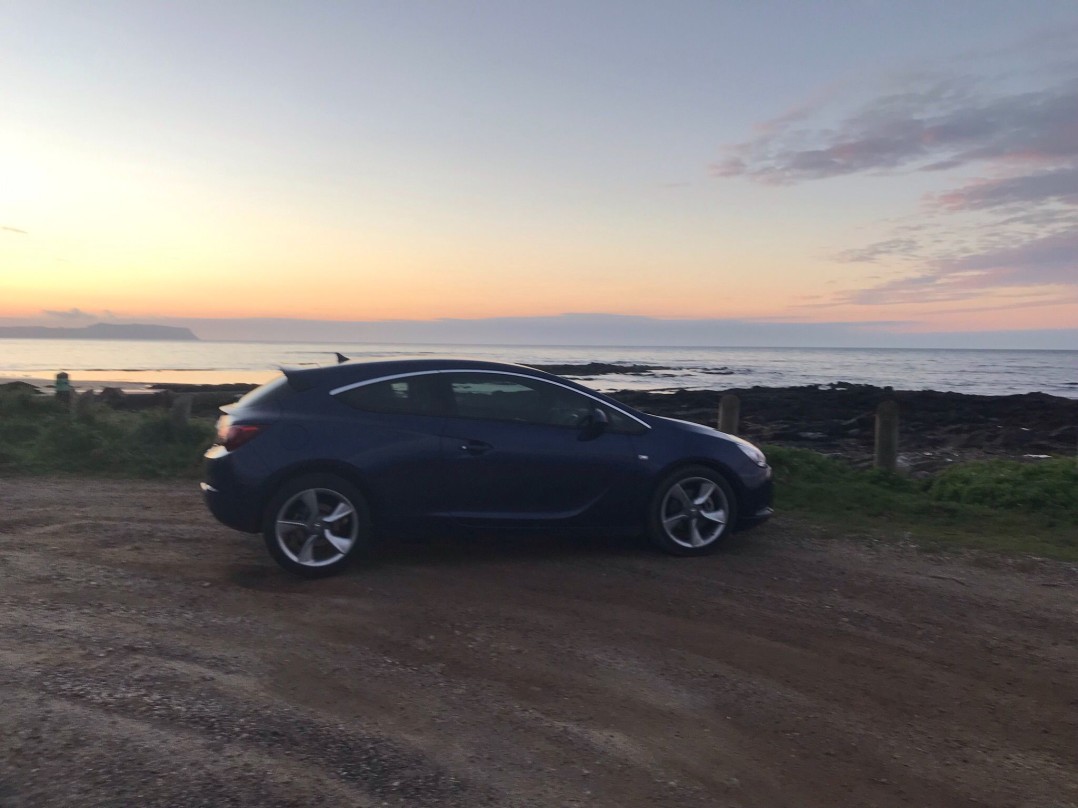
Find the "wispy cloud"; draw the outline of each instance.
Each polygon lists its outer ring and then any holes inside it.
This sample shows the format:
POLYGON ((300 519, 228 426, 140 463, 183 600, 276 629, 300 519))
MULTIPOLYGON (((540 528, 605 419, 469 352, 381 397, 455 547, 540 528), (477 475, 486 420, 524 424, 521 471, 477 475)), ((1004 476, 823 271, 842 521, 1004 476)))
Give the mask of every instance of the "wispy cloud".
MULTIPOLYGON (((1068 165, 1022 175, 976 181, 933 198, 938 205, 951 211, 970 210, 983 210, 1008 206, 1027 206, 1056 202, 1071 206, 1078 205, 1078 165, 1068 165)), ((1078 124, 1073 137, 1078 144, 1078 124)))
POLYGON ((65 310, 42 310, 43 314, 53 318, 68 320, 78 320, 97 319, 95 316, 76 307, 65 310))
POLYGON ((1078 228, 1070 231, 1026 242, 1013 247, 1005 247, 938 262, 935 274, 952 277, 957 282, 1002 286, 1071 285, 1078 287, 1078 228))
POLYGON ((964 255, 926 261, 917 275, 893 280, 852 293, 846 298, 846 302, 869 304, 904 302, 924 302, 959 301, 978 296, 986 290, 1008 291, 1021 290, 1014 298, 1014 306, 1071 302, 1078 302, 1078 228, 1038 239, 1034 239, 1009 247, 1005 246, 968 252, 964 255))
POLYGON ((7 226, 0 226, 0 231, 16 234, 24 235, 28 234, 28 231, 18 228, 7 226))
MULTIPOLYGON (((952 189, 924 197, 920 209, 892 228, 892 235, 875 243, 839 250, 833 258, 846 263, 889 264, 908 273, 903 278, 884 280, 847 296, 843 302, 872 303, 962 301, 990 292, 1013 295, 1016 305, 1055 295, 1060 300, 1078 292, 1078 64, 1071 53, 1061 62, 1058 47, 1038 67, 1006 76, 921 74, 908 77, 871 100, 849 109, 834 125, 825 125, 825 110, 813 104, 763 123, 749 141, 729 146, 724 157, 711 167, 713 175, 781 186, 853 175, 889 176, 962 170, 952 189)), ((1037 53, 1029 42, 1021 54, 1027 59, 1037 53)))
POLYGON ((835 256, 837 260, 850 263, 873 263, 881 259, 902 255, 913 257, 917 255, 919 250, 919 242, 911 238, 894 238, 861 247, 845 250, 835 256))
POLYGON ((794 128, 801 118, 771 121, 755 139, 729 147, 727 157, 713 166, 713 173, 721 177, 741 176, 768 184, 786 184, 864 172, 904 170, 933 171, 956 168, 978 161, 994 160, 1038 164, 1078 158, 1078 78, 1045 89, 992 97, 989 89, 970 79, 942 79, 929 86, 886 95, 856 111, 834 128, 794 128))

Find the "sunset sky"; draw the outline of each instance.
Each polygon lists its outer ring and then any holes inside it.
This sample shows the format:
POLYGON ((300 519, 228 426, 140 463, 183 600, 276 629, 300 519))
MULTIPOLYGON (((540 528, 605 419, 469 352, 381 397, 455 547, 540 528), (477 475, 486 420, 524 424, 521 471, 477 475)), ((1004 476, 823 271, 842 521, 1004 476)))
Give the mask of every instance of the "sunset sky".
POLYGON ((570 313, 870 328, 893 333, 1060 330, 1058 347, 1068 348, 1078 326, 1078 2, 1057 1, 638 2, 626 0, 444 2, 64 2, 17 0, 0 6, 0 324, 84 325, 95 321, 185 323, 267 318, 331 321, 544 318, 570 313))

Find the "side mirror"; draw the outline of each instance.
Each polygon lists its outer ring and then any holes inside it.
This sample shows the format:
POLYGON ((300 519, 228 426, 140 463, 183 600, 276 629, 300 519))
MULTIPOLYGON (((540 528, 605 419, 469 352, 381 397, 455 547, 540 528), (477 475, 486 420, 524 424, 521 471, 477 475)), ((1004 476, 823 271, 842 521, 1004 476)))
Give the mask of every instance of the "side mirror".
POLYGON ((593 439, 605 432, 609 425, 609 419, 605 411, 596 406, 591 409, 589 414, 583 422, 580 437, 581 440, 588 440, 593 439))

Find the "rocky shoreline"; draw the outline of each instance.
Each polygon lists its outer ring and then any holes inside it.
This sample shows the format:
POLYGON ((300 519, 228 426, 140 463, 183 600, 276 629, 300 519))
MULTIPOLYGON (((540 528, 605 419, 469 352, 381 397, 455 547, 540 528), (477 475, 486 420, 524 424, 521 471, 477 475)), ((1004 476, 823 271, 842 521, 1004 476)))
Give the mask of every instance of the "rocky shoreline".
POLYGON ((927 390, 912 391, 837 382, 827 386, 733 388, 721 391, 680 390, 669 394, 628 390, 616 392, 613 397, 646 412, 716 426, 719 398, 729 392, 740 397, 740 435, 755 442, 808 448, 849 458, 860 465, 871 461, 874 442, 875 411, 881 402, 891 399, 899 404, 901 462, 910 470, 929 470, 960 460, 995 458, 1035 459, 1039 456, 1074 456, 1078 439, 1078 400, 1038 393, 1001 396, 984 396, 927 390))

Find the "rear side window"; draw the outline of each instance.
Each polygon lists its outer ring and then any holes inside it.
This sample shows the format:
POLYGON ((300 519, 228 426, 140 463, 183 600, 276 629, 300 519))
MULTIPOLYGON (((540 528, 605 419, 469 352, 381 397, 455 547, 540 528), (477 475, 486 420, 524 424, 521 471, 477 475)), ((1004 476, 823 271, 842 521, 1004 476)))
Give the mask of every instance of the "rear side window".
POLYGON ((432 377, 428 375, 397 379, 392 379, 364 385, 341 392, 335 396, 338 400, 358 410, 370 412, 421 415, 437 415, 438 411, 432 377))
POLYGON ((268 404, 289 396, 294 393, 285 376, 281 375, 247 393, 239 399, 235 407, 249 407, 268 404))

